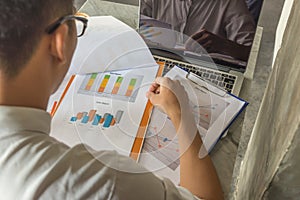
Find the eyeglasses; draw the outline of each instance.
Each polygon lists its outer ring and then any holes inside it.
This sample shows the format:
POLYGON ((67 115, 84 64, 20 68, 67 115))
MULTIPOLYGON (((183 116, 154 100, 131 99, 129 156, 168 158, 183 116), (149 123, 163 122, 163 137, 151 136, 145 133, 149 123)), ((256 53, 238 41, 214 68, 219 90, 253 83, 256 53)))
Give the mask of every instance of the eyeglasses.
POLYGON ((88 19, 84 17, 82 17, 83 15, 81 14, 80 16, 74 15, 70 15, 64 16, 60 18, 56 21, 48 26, 45 31, 47 32, 45 33, 52 34, 59 26, 67 21, 71 20, 75 20, 77 32, 77 37, 81 37, 84 33, 87 27, 88 19))

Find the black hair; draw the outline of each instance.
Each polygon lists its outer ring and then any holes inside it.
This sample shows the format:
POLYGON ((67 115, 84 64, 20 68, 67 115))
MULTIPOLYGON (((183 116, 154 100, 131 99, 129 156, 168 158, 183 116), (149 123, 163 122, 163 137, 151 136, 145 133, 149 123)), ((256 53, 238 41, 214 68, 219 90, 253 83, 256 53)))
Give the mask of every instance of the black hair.
POLYGON ((46 27, 54 20, 66 14, 72 14, 73 10, 73 0, 1 0, 0 3, 0 71, 4 72, 9 77, 15 76, 29 60, 34 52, 42 36, 45 32, 46 27))

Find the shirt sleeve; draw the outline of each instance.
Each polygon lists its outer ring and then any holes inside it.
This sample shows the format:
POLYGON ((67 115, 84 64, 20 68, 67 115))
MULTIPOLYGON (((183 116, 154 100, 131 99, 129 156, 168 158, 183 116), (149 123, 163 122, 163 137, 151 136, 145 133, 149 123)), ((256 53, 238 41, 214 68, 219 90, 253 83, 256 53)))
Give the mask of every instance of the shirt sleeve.
POLYGON ((141 14, 149 17, 153 17, 152 14, 152 0, 141 0, 140 5, 141 8, 140 9, 141 14))
POLYGON ((226 11, 225 24, 225 28, 227 36, 228 39, 236 42, 243 45, 250 46, 251 46, 254 38, 256 26, 254 20, 247 7, 245 1, 241 0, 228 0, 227 3, 228 3, 226 11))

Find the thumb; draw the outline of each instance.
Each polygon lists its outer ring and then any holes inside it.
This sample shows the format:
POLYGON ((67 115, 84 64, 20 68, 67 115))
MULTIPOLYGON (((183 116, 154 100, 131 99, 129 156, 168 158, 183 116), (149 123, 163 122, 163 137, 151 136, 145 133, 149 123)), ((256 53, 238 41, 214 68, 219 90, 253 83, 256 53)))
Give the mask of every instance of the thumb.
POLYGON ((150 101, 153 105, 157 105, 158 103, 158 94, 156 94, 152 92, 148 92, 147 91, 146 96, 150 101))

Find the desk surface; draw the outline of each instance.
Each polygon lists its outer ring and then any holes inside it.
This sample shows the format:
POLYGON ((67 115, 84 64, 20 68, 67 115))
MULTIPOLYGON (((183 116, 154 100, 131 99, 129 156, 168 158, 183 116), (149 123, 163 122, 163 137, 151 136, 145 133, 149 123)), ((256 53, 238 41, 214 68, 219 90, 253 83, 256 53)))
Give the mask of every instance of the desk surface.
MULTIPOLYGON (((139 6, 134 4, 134 2, 139 0, 130 0, 129 3, 125 4, 123 3, 128 0, 88 0, 80 9, 80 11, 86 13, 91 16, 104 15, 110 15, 122 21, 131 27, 135 29, 139 28, 138 27, 139 6)), ((79 8, 82 3, 83 5, 84 0, 79 0, 77 6, 75 7, 79 8)))
MULTIPOLYGON (((259 54, 253 80, 245 80, 242 87, 241 97, 249 102, 250 104, 246 110, 234 123, 231 127, 227 136, 219 142, 214 148, 211 155, 213 161, 221 181, 222 186, 226 196, 230 199, 234 199, 233 194, 235 190, 237 180, 239 179, 239 169, 245 153, 252 131, 258 112, 271 70, 273 54, 275 32, 277 25, 280 11, 281 11, 283 0, 276 0, 278 4, 275 4, 273 0, 265 0, 265 4, 263 7, 261 17, 259 21, 260 26, 264 27, 264 30, 259 54)), ((102 0, 88 0, 81 10, 90 15, 106 15, 99 8, 104 5, 102 0)), ((136 13, 137 6, 127 5, 122 4, 125 13, 136 13)), ((125 19, 134 26, 138 17, 134 14, 125 19)), ((111 9, 112 12, 116 11, 114 5, 106 1, 105 3, 106 9, 111 9)), ((85 0, 78 0, 77 3, 76 7, 80 7, 85 0)), ((115 16, 120 16, 117 12, 115 16)))

